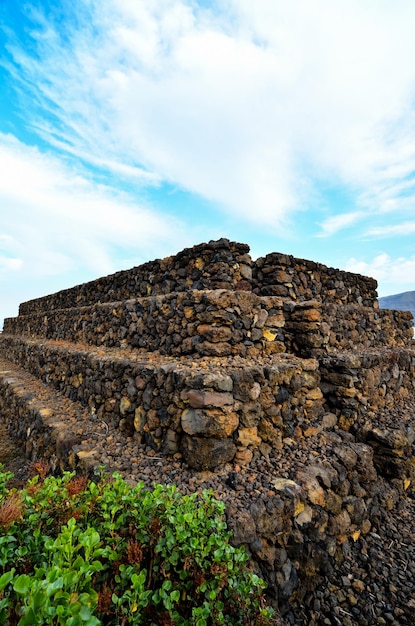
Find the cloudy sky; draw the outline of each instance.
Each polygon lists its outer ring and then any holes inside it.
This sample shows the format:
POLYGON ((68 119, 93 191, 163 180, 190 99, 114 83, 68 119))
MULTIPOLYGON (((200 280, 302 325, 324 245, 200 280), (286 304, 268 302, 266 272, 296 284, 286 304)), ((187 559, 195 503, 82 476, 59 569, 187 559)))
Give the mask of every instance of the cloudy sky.
POLYGON ((414 0, 151 0, 49 0, 33 1, 0 0, 0 319, 16 315, 19 303, 223 236, 249 244, 254 258, 275 250, 377 278, 380 296, 415 289, 415 6, 414 0))

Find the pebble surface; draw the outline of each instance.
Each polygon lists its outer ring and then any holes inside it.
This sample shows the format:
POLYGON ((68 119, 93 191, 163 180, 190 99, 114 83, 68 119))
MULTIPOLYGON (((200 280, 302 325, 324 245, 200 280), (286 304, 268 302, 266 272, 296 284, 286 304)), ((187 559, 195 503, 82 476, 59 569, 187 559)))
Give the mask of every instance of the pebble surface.
MULTIPOLYGON (((379 506, 378 514, 373 519, 370 531, 353 542, 345 541, 341 547, 345 557, 342 564, 329 576, 321 576, 312 590, 294 594, 284 615, 285 625, 334 625, 351 626, 358 624, 369 626, 377 624, 410 625, 415 623, 415 505, 412 492, 407 491, 393 497, 393 506, 387 502, 379 506)), ((255 499, 272 492, 274 477, 290 479, 313 459, 321 461, 329 448, 324 445, 324 432, 320 437, 306 438, 284 442, 285 451, 265 449, 256 453, 249 466, 225 465, 216 471, 194 472, 183 463, 179 454, 169 458, 159 456, 152 449, 141 444, 133 437, 127 437, 87 411, 75 411, 72 402, 61 396, 60 405, 54 405, 55 416, 65 416, 66 425, 80 438, 80 449, 93 450, 95 463, 121 473, 128 482, 142 481, 150 489, 154 483, 176 484, 184 494, 211 488, 217 498, 242 510, 255 499)), ((31 463, 25 456, 23 449, 10 439, 5 423, 0 417, 0 460, 6 470, 14 472, 16 486, 29 476, 31 463)), ((376 414, 377 423, 382 426, 413 423, 415 397, 409 397, 376 414)), ((30 389, 47 406, 50 401, 47 388, 25 373, 25 388, 30 389)), ((331 434, 334 438, 351 437, 337 430, 331 434)), ((4 372, 8 364, 2 361, 0 367, 4 372)))

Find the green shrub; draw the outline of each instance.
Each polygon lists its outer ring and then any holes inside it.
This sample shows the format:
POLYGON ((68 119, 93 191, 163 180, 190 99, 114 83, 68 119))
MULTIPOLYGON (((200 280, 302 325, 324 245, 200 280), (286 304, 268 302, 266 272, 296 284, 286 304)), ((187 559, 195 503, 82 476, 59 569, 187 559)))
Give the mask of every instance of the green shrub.
POLYGON ((151 492, 142 485, 130 486, 117 474, 110 478, 102 474, 97 482, 66 472, 60 477, 34 478, 20 491, 6 489, 6 481, 11 475, 2 474, 0 465, 0 569, 0 624, 30 626, 49 624, 72 626, 125 625, 130 624, 199 626, 273 624, 272 611, 264 607, 262 592, 265 584, 247 568, 247 555, 244 549, 232 547, 224 518, 224 504, 215 500, 210 491, 183 497, 174 486, 156 485, 151 492))

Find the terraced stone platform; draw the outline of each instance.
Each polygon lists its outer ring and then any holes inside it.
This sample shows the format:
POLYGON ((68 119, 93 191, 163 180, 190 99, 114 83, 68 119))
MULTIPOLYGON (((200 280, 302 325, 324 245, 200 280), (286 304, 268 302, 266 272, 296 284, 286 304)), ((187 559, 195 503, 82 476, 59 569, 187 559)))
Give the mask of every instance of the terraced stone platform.
POLYGON ((176 255, 22 304, 17 318, 6 319, 0 339, 0 414, 12 436, 23 444, 29 458, 48 458, 53 468, 73 467, 88 472, 101 465, 123 472, 131 480, 175 482, 185 491, 210 486, 227 502, 227 515, 237 543, 244 543, 251 554, 253 565, 270 584, 270 597, 286 610, 313 577, 328 575, 344 556, 343 546, 370 532, 373 516, 386 492, 392 507, 401 494, 412 489, 414 474, 413 426, 411 420, 378 425, 379 411, 415 395, 415 354, 410 313, 379 310, 374 280, 277 253, 253 262, 247 245, 221 240, 187 249, 176 255))

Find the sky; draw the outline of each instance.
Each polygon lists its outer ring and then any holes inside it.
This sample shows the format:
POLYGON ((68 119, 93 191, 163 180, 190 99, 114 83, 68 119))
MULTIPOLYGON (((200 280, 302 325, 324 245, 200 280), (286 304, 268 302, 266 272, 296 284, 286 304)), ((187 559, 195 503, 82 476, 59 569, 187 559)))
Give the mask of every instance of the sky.
POLYGON ((0 319, 17 316, 19 303, 177 252, 186 247, 222 237, 249 244, 254 258, 276 251, 377 278, 379 297, 415 289, 415 2, 411 0, 163 0, 0 0, 0 319))

